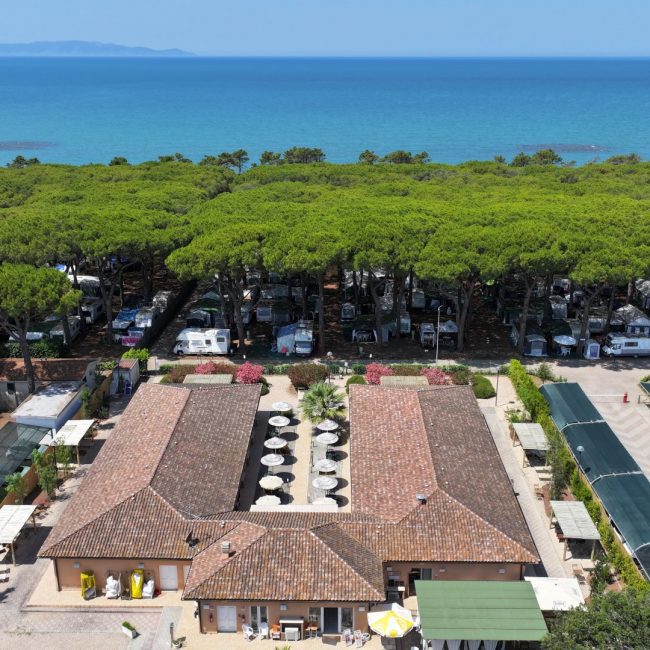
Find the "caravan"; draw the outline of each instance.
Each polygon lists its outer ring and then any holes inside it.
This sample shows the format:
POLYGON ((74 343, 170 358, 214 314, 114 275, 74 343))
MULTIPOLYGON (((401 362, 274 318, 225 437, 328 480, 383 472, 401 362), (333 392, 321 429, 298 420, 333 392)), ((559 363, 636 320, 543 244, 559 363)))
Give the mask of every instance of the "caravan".
MULTIPOLYGON (((79 336, 81 332, 81 320, 79 316, 69 316, 68 321, 71 340, 69 341, 65 341, 66 344, 69 344, 79 336)), ((64 333, 63 324, 60 320, 50 331, 50 337, 59 337, 64 340, 64 333)))
POLYGON ((144 307, 138 310, 135 316, 135 326, 139 328, 149 328, 153 326, 154 322, 158 317, 160 312, 158 308, 154 306, 152 307, 144 307))
POLYGON ((81 304, 81 313, 85 323, 91 325, 98 321, 105 313, 105 308, 104 303, 100 298, 90 297, 83 297, 81 304))
POLYGON ((610 333, 607 337, 602 349, 604 354, 609 357, 616 356, 631 356, 635 358, 642 356, 650 356, 650 338, 631 335, 610 333))
POLYGON ((420 338, 420 346, 426 349, 434 348, 436 344, 436 334, 435 327, 434 323, 430 322, 424 322, 420 324, 419 330, 420 338))
POLYGON ((225 355, 230 353, 230 331, 226 329, 216 329, 186 328, 180 332, 173 348, 173 353, 180 356, 187 355, 225 355))

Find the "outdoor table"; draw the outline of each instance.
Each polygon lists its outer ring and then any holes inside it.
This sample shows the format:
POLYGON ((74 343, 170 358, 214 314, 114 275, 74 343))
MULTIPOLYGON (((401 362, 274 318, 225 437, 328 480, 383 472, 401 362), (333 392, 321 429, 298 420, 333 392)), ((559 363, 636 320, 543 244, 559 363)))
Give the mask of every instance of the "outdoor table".
POLYGON ((261 478, 259 482, 259 486, 266 490, 276 490, 281 488, 283 484, 282 478, 278 476, 272 475, 268 475, 261 478))
POLYGON ((273 495, 266 495, 259 497, 256 501, 256 505, 281 505, 281 500, 279 496, 273 495))
POLYGON ((274 402, 271 407, 273 412, 284 413, 289 412, 293 410, 291 405, 286 402, 280 401, 278 402, 274 402))
POLYGON ((322 422, 316 425, 316 427, 319 431, 326 432, 330 432, 334 431, 339 428, 339 424, 334 421, 329 419, 327 419, 322 422))
POLYGON ((329 445, 334 444, 339 441, 339 436, 332 432, 325 432, 316 436, 316 442, 323 445, 329 445))
POLYGON ((284 462, 284 456, 277 454, 267 454, 261 458, 261 463, 266 466, 270 468, 282 465, 284 462))
POLYGON ((318 489, 327 491, 332 490, 338 485, 338 480, 334 477, 320 476, 312 480, 312 486, 318 489))
POLYGON ((290 419, 284 416, 277 415, 279 416, 274 416, 269 419, 269 425, 279 430, 280 428, 288 426, 290 423, 290 419))
POLYGON ((325 458, 317 461, 314 466, 317 471, 326 473, 330 473, 335 471, 337 467, 337 463, 330 459, 325 458))
POLYGON ((317 505, 337 505, 337 504, 336 500, 330 497, 320 497, 312 501, 312 504, 317 505))
POLYGON ((266 440, 264 443, 264 446, 269 449, 276 450, 282 449, 286 447, 289 443, 284 439, 276 436, 266 440))

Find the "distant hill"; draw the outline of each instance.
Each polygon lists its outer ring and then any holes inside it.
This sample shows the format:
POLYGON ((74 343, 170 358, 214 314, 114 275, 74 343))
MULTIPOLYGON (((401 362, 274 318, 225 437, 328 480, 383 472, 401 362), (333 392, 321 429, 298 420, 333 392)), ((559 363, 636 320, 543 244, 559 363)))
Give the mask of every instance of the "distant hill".
POLYGON ((108 43, 77 41, 61 41, 53 42, 41 41, 43 42, 22 43, 14 44, 0 43, 0 57, 183 57, 194 56, 194 54, 177 49, 156 50, 144 47, 132 47, 108 43))

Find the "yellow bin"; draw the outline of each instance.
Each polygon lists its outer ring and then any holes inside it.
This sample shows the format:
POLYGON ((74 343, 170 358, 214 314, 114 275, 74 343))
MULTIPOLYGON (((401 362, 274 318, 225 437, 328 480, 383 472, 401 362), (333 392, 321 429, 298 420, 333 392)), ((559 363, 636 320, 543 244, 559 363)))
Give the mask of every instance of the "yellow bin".
POLYGON ((140 569, 137 569, 132 572, 131 577, 131 597, 135 599, 141 599, 142 595, 144 580, 144 570, 140 569))
POLYGON ((94 575, 92 571, 81 572, 81 594, 84 599, 88 600, 96 596, 96 583, 94 575))

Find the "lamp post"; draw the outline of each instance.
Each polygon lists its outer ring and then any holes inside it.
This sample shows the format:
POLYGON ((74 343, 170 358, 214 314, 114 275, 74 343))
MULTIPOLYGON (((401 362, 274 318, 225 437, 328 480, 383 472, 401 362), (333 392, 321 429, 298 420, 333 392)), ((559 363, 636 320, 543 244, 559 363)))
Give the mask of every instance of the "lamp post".
POLYGON ((438 365, 439 347, 439 342, 440 320, 440 312, 442 308, 442 303, 437 310, 437 315, 436 338, 436 349, 435 364, 438 365))

